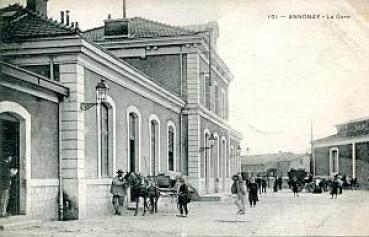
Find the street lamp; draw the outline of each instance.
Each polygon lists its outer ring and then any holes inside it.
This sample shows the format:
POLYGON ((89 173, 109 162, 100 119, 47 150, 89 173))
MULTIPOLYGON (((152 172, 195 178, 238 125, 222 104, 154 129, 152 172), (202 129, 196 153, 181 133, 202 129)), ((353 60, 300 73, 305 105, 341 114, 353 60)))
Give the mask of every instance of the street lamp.
POLYGON ((107 98, 107 93, 109 89, 107 83, 102 79, 96 86, 96 101, 98 102, 82 103, 81 102, 80 107, 81 111, 85 111, 101 103, 102 102, 106 102, 107 98))
POLYGON ((214 145, 215 141, 215 138, 213 134, 212 133, 208 139, 209 145, 209 146, 200 147, 200 151, 202 152, 208 150, 208 149, 212 149, 214 145))
POLYGON ((237 153, 236 152, 237 156, 240 156, 241 154, 241 147, 239 144, 236 151, 237 153))

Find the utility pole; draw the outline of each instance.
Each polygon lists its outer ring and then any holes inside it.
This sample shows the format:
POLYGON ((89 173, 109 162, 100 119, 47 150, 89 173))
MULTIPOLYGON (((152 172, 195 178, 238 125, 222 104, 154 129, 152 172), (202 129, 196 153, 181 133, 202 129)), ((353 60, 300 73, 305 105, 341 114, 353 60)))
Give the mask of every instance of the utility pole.
POLYGON ((211 78, 212 71, 211 54, 211 28, 209 28, 208 31, 208 47, 209 51, 208 55, 209 67, 208 71, 209 69, 209 86, 212 86, 212 76, 211 78))
POLYGON ((126 18, 126 0, 123 0, 123 18, 126 18))
POLYGON ((312 165, 312 169, 311 171, 313 174, 314 177, 316 174, 316 169, 315 165, 316 167, 315 160, 315 151, 313 141, 313 121, 311 117, 311 120, 311 147, 311 153, 312 165))

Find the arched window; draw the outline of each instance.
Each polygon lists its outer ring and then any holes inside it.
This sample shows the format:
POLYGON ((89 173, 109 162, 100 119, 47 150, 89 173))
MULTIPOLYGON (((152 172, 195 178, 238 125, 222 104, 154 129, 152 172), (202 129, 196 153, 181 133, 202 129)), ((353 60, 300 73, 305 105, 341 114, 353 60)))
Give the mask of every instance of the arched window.
POLYGON ((103 178, 112 177, 114 173, 116 166, 116 133, 115 129, 116 125, 116 115, 115 113, 116 109, 115 104, 112 98, 108 96, 107 101, 102 103, 98 105, 98 117, 97 121, 98 126, 97 130, 98 138, 98 176, 103 178))
POLYGON ((156 175, 160 170, 160 122, 157 116, 155 115, 151 115, 149 119, 150 123, 149 125, 150 127, 150 141, 149 139, 150 145, 150 175, 156 175))
POLYGON ((101 170, 101 177, 108 177, 112 176, 113 172, 112 158, 111 133, 110 135, 111 126, 109 112, 109 107, 104 103, 103 103, 99 106, 101 106, 101 132, 100 134, 101 138, 101 170))
POLYGON ((330 171, 331 175, 338 173, 339 169, 339 152, 338 148, 331 148, 330 151, 330 171))
POLYGON ((169 125, 168 128, 168 165, 168 170, 171 171, 175 171, 175 128, 171 125, 169 125))
POLYGON ((139 134, 139 117, 137 113, 131 112, 128 117, 129 117, 129 123, 128 121, 129 127, 128 131, 129 145, 129 170, 132 171, 139 171, 139 139, 140 141, 139 134))

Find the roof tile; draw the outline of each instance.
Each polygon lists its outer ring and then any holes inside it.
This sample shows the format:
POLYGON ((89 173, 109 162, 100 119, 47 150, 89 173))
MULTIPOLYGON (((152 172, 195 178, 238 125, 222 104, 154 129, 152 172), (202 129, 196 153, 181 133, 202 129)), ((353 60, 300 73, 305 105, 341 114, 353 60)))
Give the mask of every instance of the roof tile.
MULTIPOLYGON (((197 34, 197 32, 183 27, 174 26, 167 24, 151 20, 146 19, 142 17, 135 17, 129 19, 129 34, 130 38, 146 38, 167 37, 171 37, 197 34)), ((94 41, 99 41, 104 40, 104 26, 99 27, 87 30, 82 34, 86 37, 94 41)))
POLYGON ((18 4, 14 4, 4 8, 0 9, 0 41, 8 42, 11 41, 20 41, 26 38, 43 37, 52 37, 62 35, 70 35, 74 34, 79 33, 79 29, 66 26, 44 16, 25 8, 18 4))

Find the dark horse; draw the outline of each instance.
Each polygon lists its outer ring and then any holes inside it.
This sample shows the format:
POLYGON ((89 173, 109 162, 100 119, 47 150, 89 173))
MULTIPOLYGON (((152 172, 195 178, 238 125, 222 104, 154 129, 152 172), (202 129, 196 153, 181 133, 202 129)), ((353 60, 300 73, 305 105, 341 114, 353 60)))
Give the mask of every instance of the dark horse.
POLYGON ((134 215, 136 216, 138 214, 139 198, 142 197, 144 201, 144 209, 143 214, 144 216, 146 212, 146 208, 151 211, 150 212, 150 213, 157 212, 157 203, 160 196, 160 191, 156 186, 155 182, 154 182, 148 178, 145 178, 139 175, 134 172, 129 172, 125 177, 125 178, 128 182, 131 189, 132 198, 136 203, 136 207, 134 215), (147 204, 147 199, 149 199, 150 207, 147 204))

